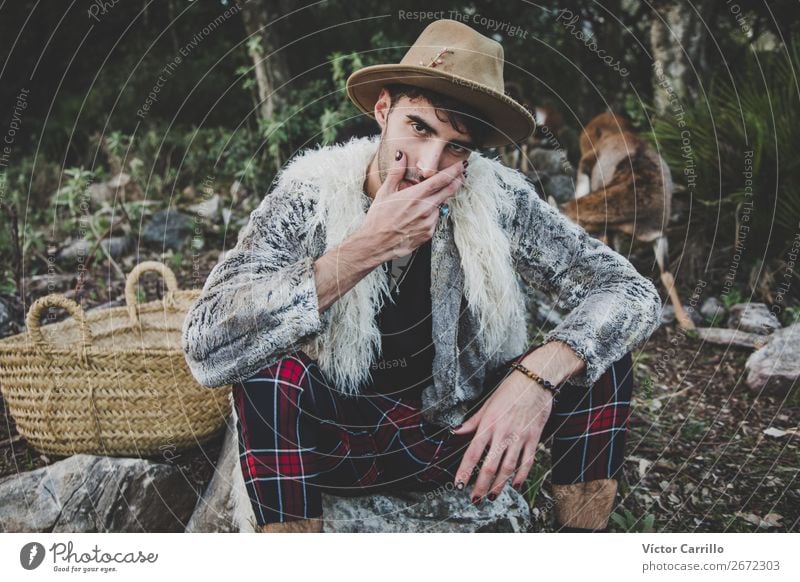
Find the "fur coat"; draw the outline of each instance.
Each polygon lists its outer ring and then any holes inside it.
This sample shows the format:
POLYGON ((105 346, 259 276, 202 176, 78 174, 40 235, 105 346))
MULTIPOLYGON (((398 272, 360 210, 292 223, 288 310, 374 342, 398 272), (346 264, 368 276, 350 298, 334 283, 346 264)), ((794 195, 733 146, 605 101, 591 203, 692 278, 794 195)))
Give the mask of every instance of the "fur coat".
MULTIPOLYGON (((528 348, 526 287, 549 292, 569 315, 543 339, 564 341, 586 362, 586 370, 569 380, 572 385, 590 387, 612 363, 643 343, 660 323, 661 300, 652 282, 637 273, 629 262, 542 201, 524 175, 476 152, 471 155, 467 181, 449 202, 450 216, 440 220, 431 242, 432 331, 435 350, 432 381, 422 392, 425 419, 443 426, 461 423, 472 402, 481 393, 484 379, 505 362, 528 348)), ((285 166, 239 236, 236 246, 211 272, 198 299, 187 314, 183 330, 183 346, 191 372, 202 386, 217 387, 243 380, 299 348, 315 359, 323 373, 344 393, 358 393, 382 347, 377 314, 389 294, 388 279, 380 267, 373 270, 320 315, 313 266, 316 259, 359 229, 372 201, 363 189, 367 167, 379 144, 379 135, 301 152, 285 166)))

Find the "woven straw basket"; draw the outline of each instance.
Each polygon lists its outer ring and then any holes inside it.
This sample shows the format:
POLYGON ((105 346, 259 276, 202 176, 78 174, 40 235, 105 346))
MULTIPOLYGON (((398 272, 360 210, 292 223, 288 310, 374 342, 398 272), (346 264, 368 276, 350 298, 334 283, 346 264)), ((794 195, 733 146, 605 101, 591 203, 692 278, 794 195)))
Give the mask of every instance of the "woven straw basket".
POLYGON ((200 290, 179 291, 174 273, 162 263, 143 262, 131 271, 126 282, 126 306, 92 311, 87 314, 77 303, 59 294, 46 295, 33 303, 27 315, 27 332, 0 341, 0 388, 19 431, 35 449, 45 454, 68 455, 83 453, 117 456, 152 456, 165 451, 192 447, 209 440, 222 428, 230 411, 230 386, 211 389, 198 385, 185 361, 181 343, 182 322, 192 302, 199 297, 200 290), (147 271, 158 271, 164 279, 168 290, 163 300, 137 304, 135 291, 140 275, 147 271), (39 319, 50 305, 65 308, 73 318, 42 327, 39 319))

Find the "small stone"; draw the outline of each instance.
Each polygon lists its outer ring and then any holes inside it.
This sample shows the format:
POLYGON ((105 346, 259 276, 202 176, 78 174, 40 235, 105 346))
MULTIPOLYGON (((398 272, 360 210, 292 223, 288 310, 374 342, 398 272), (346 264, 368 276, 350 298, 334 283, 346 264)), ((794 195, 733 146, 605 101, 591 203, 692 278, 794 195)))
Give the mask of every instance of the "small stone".
POLYGON ((706 318, 711 320, 715 319, 720 322, 726 313, 725 305, 716 297, 713 296, 706 299, 703 303, 700 309, 701 314, 706 318))

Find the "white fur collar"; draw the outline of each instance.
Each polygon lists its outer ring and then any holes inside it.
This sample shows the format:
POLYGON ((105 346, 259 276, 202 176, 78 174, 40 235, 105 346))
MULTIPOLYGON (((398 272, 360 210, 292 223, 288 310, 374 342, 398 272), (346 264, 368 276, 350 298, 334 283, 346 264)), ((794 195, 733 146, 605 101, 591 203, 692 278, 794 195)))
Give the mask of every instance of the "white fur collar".
MULTIPOLYGON (((515 210, 513 198, 505 188, 522 185, 525 177, 495 161, 473 153, 470 159, 468 180, 450 201, 453 237, 464 275, 464 292, 471 311, 480 325, 476 333, 491 361, 497 362, 521 352, 526 346, 525 301, 512 261, 508 236, 499 223, 500 216, 510 218, 515 210)), ((359 228, 372 201, 363 190, 368 164, 379 145, 379 137, 353 138, 348 143, 306 150, 292 159, 278 177, 279 187, 299 189, 310 187, 318 193, 318 210, 313 220, 325 226, 327 252, 359 228)), ((387 279, 376 268, 338 300, 322 316, 331 322, 313 342, 320 367, 344 392, 357 393, 362 382, 368 379, 370 365, 380 353, 381 335, 375 317, 389 294, 387 279)), ((437 308, 438 297, 432 297, 433 309, 437 308)))

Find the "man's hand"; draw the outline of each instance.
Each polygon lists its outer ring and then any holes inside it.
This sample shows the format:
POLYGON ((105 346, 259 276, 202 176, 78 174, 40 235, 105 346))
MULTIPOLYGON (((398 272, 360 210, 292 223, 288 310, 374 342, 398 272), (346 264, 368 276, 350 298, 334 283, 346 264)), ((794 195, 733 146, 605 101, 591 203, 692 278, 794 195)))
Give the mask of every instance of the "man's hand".
POLYGON ((456 487, 459 482, 467 485, 487 446, 489 450, 484 459, 470 496, 476 505, 486 494, 492 501, 500 494, 507 480, 517 471, 511 486, 519 490, 533 465, 535 455, 540 438, 553 406, 553 393, 521 373, 515 371, 507 376, 473 416, 453 432, 458 435, 476 432, 456 474, 456 487))
POLYGON ((371 243, 371 248, 376 250, 382 257, 382 262, 406 255, 432 238, 439 220, 439 205, 448 201, 465 182, 466 160, 456 162, 417 184, 401 189, 401 184, 407 172, 407 156, 398 150, 399 157, 394 160, 366 215, 361 231, 371 243))

